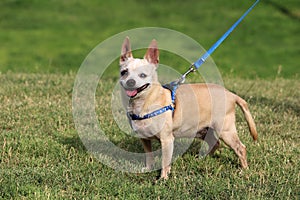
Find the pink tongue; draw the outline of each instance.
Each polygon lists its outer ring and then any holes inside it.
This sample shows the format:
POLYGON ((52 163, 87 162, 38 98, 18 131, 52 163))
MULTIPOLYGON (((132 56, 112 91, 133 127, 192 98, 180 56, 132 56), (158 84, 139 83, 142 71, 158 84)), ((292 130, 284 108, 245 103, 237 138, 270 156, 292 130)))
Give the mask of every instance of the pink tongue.
POLYGON ((137 94, 137 90, 132 90, 134 91, 127 90, 126 93, 129 97, 132 97, 136 95, 137 94))

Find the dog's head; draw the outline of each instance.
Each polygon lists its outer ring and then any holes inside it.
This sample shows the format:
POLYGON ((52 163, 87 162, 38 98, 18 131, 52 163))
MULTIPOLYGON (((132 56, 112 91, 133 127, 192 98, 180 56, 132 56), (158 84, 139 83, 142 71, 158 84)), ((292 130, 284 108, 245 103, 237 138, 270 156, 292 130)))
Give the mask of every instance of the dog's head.
POLYGON ((156 69, 157 69, 159 61, 159 52, 156 41, 152 40, 145 55, 143 59, 134 58, 132 54, 131 49, 130 42, 128 37, 126 37, 123 43, 121 51, 120 62, 120 84, 124 89, 128 97, 134 98, 139 96, 145 93, 150 89, 152 85, 158 82, 156 69))

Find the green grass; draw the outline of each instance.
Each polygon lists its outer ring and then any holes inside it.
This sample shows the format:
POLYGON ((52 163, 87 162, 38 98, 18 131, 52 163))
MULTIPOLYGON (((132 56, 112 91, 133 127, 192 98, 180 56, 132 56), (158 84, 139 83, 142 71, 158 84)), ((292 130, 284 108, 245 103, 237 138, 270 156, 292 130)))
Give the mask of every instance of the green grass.
MULTIPOLYGON (((223 145, 221 149, 213 157, 197 158, 200 142, 195 142, 187 153, 177 159, 172 165, 172 173, 169 180, 154 183, 160 171, 142 174, 119 172, 104 165, 87 152, 78 135, 73 123, 71 102, 74 74, 37 74, 7 73, 0 75, 1 86, 0 91, 0 130, 0 198, 9 199, 59 199, 63 198, 90 199, 188 199, 295 199, 299 198, 300 171, 299 160, 299 147, 300 142, 299 133, 300 110, 299 103, 300 94, 298 89, 300 85, 298 80, 277 78, 270 81, 259 79, 240 79, 229 76, 224 78, 227 88, 239 94, 249 102, 251 110, 256 122, 259 135, 259 143, 253 143, 242 115, 238 108, 237 117, 237 125, 240 137, 248 149, 249 170, 241 171, 238 159, 232 151, 223 145)), ((117 128, 115 123, 110 120, 111 116, 110 106, 103 105, 110 101, 112 88, 117 80, 107 78, 104 85, 98 88, 109 92, 102 93, 98 91, 102 96, 96 95, 99 106, 106 109, 96 111, 107 115, 108 123, 103 124, 111 140, 125 149, 139 151, 142 147, 139 141, 123 134, 117 128)))
MULTIPOLYGON (((300 97, 299 89, 300 37, 300 3, 295 0, 262 0, 212 56, 222 74, 226 87, 243 97, 248 101, 257 125, 260 140, 256 144, 252 142, 240 110, 237 114, 237 125, 240 138, 247 147, 250 170, 241 171, 238 159, 232 151, 224 146, 212 157, 201 159, 197 157, 201 143, 196 140, 189 150, 172 164, 172 173, 169 180, 156 182, 159 171, 143 174, 118 172, 99 162, 93 155, 89 154, 82 142, 74 125, 72 113, 72 92, 76 72, 87 55, 96 45, 115 34, 138 27, 162 27, 176 30, 193 38, 207 49, 243 14, 254 1, 244 1, 234 0, 226 2, 221 0, 201 1, 193 0, 185 2, 176 0, 158 1, 117 0, 105 1, 88 0, 82 1, 1 0, 0 5, 0 134, 0 199, 194 199, 299 199, 300 172, 299 159, 300 139, 299 135, 300 97)), ((142 150, 142 146, 138 140, 130 137, 119 130, 111 115, 111 90, 117 83, 118 75, 117 60, 106 72, 96 94, 97 105, 96 109, 100 122, 110 139, 121 148, 138 152, 142 150)), ((174 67, 176 71, 184 72, 188 66, 186 62, 165 51, 161 51, 161 62, 174 67)))
MULTIPOLYGON (((242 1, 236 0, 225 2, 221 0, 201 1, 192 0, 187 2, 177 1, 144 1, 130 0, 125 2, 120 0, 102 1, 91 0, 85 1, 66 1, 54 0, 48 1, 26 0, 1 0, 0 8, 0 72, 10 71, 17 72, 59 72, 67 73, 71 71, 76 72, 86 56, 96 45, 113 35, 129 29, 140 27, 162 27, 177 30, 193 38, 207 49, 246 11, 253 1, 242 1)), ((300 49, 299 38, 300 26, 299 22, 300 16, 300 4, 294 0, 263 0, 257 6, 245 19, 213 55, 213 58, 223 73, 230 73, 242 77, 274 78, 278 72, 284 77, 299 77, 300 49)), ((173 59, 167 59, 164 63, 170 63, 173 59)))

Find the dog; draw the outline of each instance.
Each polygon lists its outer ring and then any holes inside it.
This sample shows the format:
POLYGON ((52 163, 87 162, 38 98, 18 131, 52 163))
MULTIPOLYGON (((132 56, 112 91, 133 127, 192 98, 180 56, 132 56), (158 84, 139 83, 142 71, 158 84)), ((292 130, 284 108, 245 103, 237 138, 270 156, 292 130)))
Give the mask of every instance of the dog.
POLYGON ((161 179, 167 179, 171 169, 171 164, 174 147, 174 139, 178 137, 187 137, 192 138, 197 137, 203 139, 206 137, 211 138, 208 142, 210 152, 213 153, 219 146, 219 139, 232 148, 237 155, 241 163, 242 168, 248 168, 246 156, 246 148, 239 139, 235 124, 235 106, 237 104, 242 109, 251 134, 254 140, 257 140, 258 135, 256 129, 255 123, 252 117, 245 100, 227 90, 223 87, 215 84, 180 84, 176 91, 175 99, 172 103, 172 91, 162 86, 158 80, 157 69, 159 65, 159 51, 156 40, 152 40, 143 59, 134 58, 132 54, 130 42, 127 36, 122 44, 120 60, 120 77, 119 81, 122 89, 129 99, 127 110, 129 120, 131 127, 141 140, 146 156, 146 169, 149 170, 153 167, 154 161, 151 145, 151 139, 157 139, 160 141, 162 154, 161 179))

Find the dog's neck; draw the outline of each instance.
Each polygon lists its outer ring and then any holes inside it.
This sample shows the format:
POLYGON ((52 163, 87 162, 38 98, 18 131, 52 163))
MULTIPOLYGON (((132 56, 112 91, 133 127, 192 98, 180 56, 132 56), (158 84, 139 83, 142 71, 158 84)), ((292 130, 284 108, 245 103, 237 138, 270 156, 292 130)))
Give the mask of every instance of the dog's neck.
POLYGON ((137 97, 133 98, 132 97, 129 101, 128 110, 127 108, 128 112, 133 112, 133 113, 138 115, 142 114, 146 114, 143 112, 147 112, 152 111, 148 109, 150 108, 154 105, 164 106, 166 105, 158 105, 162 103, 159 101, 164 90, 165 90, 158 81, 154 83, 152 83, 151 88, 143 94, 137 97))

